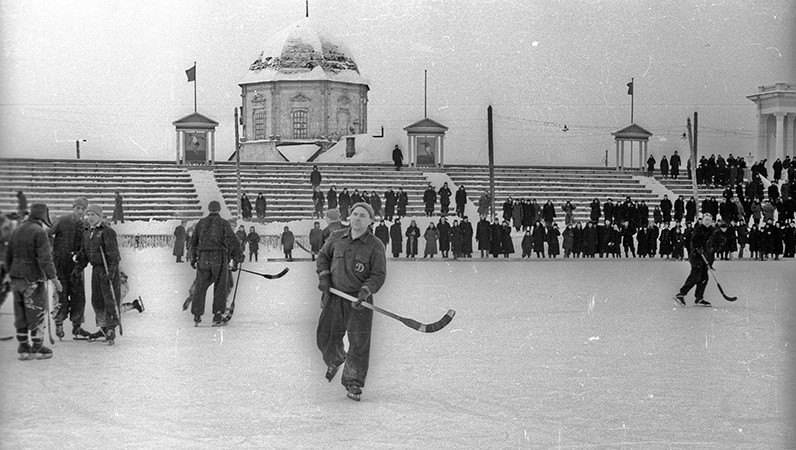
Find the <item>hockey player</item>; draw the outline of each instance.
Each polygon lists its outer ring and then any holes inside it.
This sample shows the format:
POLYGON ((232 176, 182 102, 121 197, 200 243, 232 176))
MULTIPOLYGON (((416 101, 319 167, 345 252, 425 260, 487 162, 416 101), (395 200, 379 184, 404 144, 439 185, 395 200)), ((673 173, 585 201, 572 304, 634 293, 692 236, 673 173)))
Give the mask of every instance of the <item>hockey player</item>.
POLYGON ((382 286, 386 277, 386 257, 383 243, 370 232, 368 228, 374 220, 374 213, 371 206, 365 203, 355 203, 350 210, 350 227, 334 233, 324 245, 318 256, 316 266, 319 277, 319 288, 322 292, 322 310, 317 330, 317 343, 327 367, 326 378, 331 381, 341 365, 345 364, 341 380, 347 391, 348 398, 359 402, 368 371, 372 320, 373 311, 361 305, 362 302, 373 303, 373 296, 382 286), (358 297, 358 302, 354 303, 330 293, 331 287, 358 297), (347 335, 350 347, 345 351, 343 339, 347 335))
POLYGON ((685 295, 696 285, 695 306, 710 307, 711 303, 702 298, 709 278, 708 269, 712 267, 715 251, 723 246, 724 233, 727 227, 726 222, 720 221, 718 230, 712 227, 713 218, 711 213, 704 213, 700 223, 695 226, 691 240, 688 259, 691 267, 689 275, 678 293, 674 298, 679 305, 685 306, 685 295))
POLYGON ((90 262, 92 266, 91 285, 91 303, 94 310, 97 325, 101 329, 87 336, 89 340, 96 340, 104 336, 107 343, 112 346, 116 338, 115 329, 119 324, 118 307, 117 301, 121 299, 119 263, 121 259, 118 247, 116 232, 105 222, 101 206, 91 203, 86 210, 86 217, 89 227, 84 233, 82 247, 75 258, 76 264, 74 271, 80 274, 90 262))
POLYGON ((68 317, 72 324, 72 335, 74 340, 86 340, 90 334, 80 326, 84 323, 85 303, 85 296, 83 271, 74 271, 75 266, 74 257, 82 249, 84 231, 88 226, 88 222, 83 218, 88 206, 88 199, 79 196, 72 202, 73 212, 57 218, 48 233, 53 239, 53 258, 59 280, 63 288, 58 297, 58 304, 54 309, 55 332, 59 339, 64 337, 63 323, 68 317))
POLYGON ((216 201, 211 201, 208 206, 209 214, 197 223, 191 241, 191 250, 190 263, 192 268, 196 269, 195 290, 192 299, 191 311, 194 315, 194 321, 198 326, 205 309, 205 294, 211 283, 214 285, 214 291, 212 309, 214 326, 220 326, 225 324, 223 315, 226 311, 226 300, 228 292, 227 284, 228 278, 229 262, 230 258, 233 264, 232 271, 237 270, 237 265, 245 259, 239 240, 235 235, 229 222, 220 217, 220 203, 216 201))
POLYGON ((47 205, 40 203, 33 203, 30 208, 30 213, 26 221, 16 228, 10 236, 4 262, 8 268, 14 305, 16 336, 19 343, 18 350, 20 360, 37 359, 47 359, 52 357, 52 350, 42 345, 46 314, 46 280, 52 280, 58 293, 62 290, 52 258, 49 238, 43 228, 43 224, 51 226, 47 205))

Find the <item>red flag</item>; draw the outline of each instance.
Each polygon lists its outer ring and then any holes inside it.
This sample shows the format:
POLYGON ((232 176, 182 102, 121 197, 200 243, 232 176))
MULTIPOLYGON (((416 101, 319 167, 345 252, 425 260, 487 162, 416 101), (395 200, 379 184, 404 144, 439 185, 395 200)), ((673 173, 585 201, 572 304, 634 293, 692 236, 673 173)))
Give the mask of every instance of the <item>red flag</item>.
POLYGON ((185 71, 188 79, 188 83, 196 80, 196 65, 185 71))
POLYGON ((634 82, 632 81, 628 83, 627 82, 628 91, 627 95, 633 95, 634 82))

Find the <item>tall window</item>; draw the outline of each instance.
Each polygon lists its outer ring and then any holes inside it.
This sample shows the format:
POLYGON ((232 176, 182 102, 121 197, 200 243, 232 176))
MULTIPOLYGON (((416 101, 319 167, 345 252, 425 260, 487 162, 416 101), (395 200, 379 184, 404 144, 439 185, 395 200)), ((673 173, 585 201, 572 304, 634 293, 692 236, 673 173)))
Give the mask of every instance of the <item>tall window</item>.
POLYGON ((266 139, 266 112, 265 108, 254 108, 254 140, 262 140, 266 139))
POLYGON ((293 126, 293 139, 306 139, 308 136, 307 111, 306 109, 297 109, 292 112, 293 126))

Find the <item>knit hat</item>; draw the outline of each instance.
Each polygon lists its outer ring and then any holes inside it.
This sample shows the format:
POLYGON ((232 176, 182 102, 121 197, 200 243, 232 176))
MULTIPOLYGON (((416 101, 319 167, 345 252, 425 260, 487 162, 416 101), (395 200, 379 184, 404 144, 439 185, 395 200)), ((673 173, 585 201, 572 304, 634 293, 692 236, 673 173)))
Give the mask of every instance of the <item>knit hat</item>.
POLYGON ((97 204, 89 204, 86 209, 86 213, 91 212, 92 212, 100 217, 103 217, 103 212, 101 206, 97 204))
POLYGON ((358 202, 351 206, 350 211, 353 212, 356 208, 361 207, 365 209, 368 213, 371 219, 373 219, 375 215, 374 211, 371 205, 367 203, 363 202, 358 202))
POLYGON ((340 213, 338 209, 334 208, 326 211, 326 218, 330 221, 335 222, 333 221, 338 221, 340 218, 340 213))
POLYGON ((35 219, 40 220, 49 227, 53 227, 49 217, 49 213, 47 205, 42 203, 35 203, 31 205, 29 217, 31 219, 35 219))
POLYGON ((219 202, 214 200, 215 201, 211 201, 208 205, 208 208, 209 212, 213 213, 214 212, 220 212, 221 208, 219 202))
POLYGON ((87 199, 83 197, 76 197, 72 203, 72 206, 80 206, 84 208, 87 208, 88 204, 89 204, 87 199))

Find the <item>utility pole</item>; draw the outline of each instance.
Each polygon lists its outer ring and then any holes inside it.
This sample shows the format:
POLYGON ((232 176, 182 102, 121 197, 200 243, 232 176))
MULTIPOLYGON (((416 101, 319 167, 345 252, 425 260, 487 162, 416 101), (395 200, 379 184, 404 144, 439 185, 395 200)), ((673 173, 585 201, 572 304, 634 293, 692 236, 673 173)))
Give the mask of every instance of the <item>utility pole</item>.
MULTIPOLYGON (((76 149, 76 159, 80 160, 80 145, 81 139, 80 141, 79 139, 75 141, 76 149)), ((85 138, 81 141, 86 142, 85 138)))
POLYGON ((495 197, 494 174, 494 155, 493 132, 492 107, 490 104, 487 109, 488 121, 488 150, 489 172, 490 198, 490 205, 489 205, 491 217, 490 218, 490 222, 494 219, 495 213, 494 207, 495 197))
POLYGON ((239 111, 238 107, 235 107, 235 117, 234 121, 235 127, 235 149, 236 171, 237 186, 236 203, 237 210, 236 217, 242 218, 241 209, 241 187, 240 164, 240 148, 241 148, 239 136, 239 117, 238 113, 239 111))
MULTIPOLYGON (((687 119, 687 129, 690 153, 689 157, 692 162, 692 178, 691 176, 693 195, 696 203, 699 205, 698 187, 696 180, 696 133, 692 133, 691 120, 689 116, 687 119)), ((695 112, 695 123, 696 125, 697 116, 695 112)))

